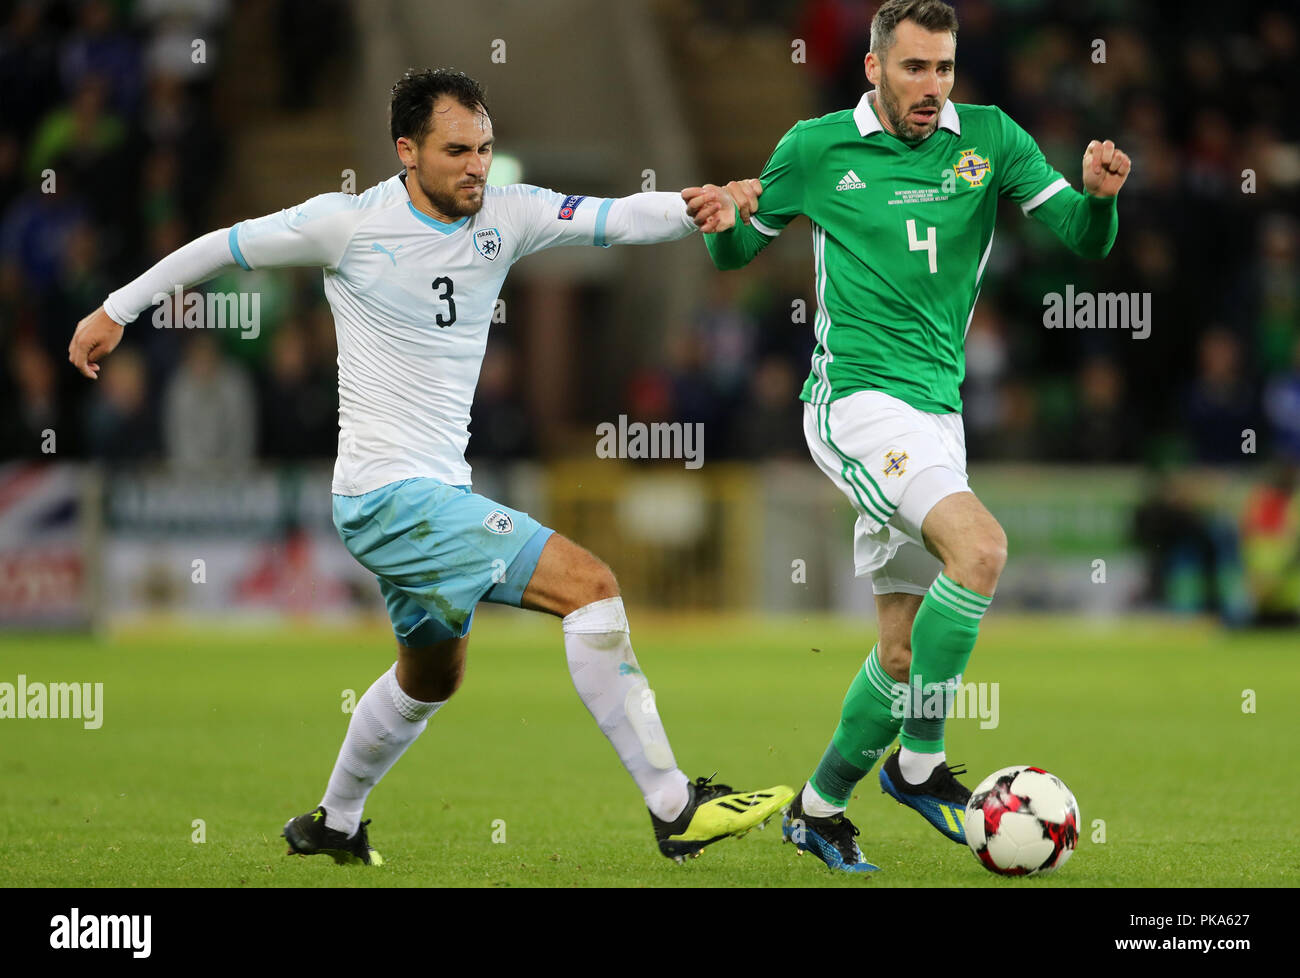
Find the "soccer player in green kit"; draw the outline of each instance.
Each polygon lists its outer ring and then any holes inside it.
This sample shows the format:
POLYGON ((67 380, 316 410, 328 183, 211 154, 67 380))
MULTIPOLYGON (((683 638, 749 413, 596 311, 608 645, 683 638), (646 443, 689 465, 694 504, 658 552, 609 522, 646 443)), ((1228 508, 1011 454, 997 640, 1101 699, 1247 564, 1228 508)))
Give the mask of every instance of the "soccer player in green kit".
POLYGON ((963 813, 970 793, 945 759, 944 720, 1006 560, 1006 535, 968 486, 959 387, 964 376, 964 341, 992 245, 998 197, 1008 197, 1053 230, 1068 247, 1087 259, 1106 257, 1118 231, 1115 197, 1130 171, 1131 161, 1109 141, 1089 143, 1083 155, 1083 194, 1049 166, 1032 138, 996 106, 957 105, 948 99, 955 78, 956 16, 941 0, 888 0, 874 17, 865 68, 872 90, 854 108, 798 123, 781 139, 758 180, 684 190, 690 212, 704 215, 707 249, 719 270, 743 267, 801 213, 812 223, 817 307, 812 370, 802 391, 807 439, 813 459, 856 506, 854 554, 857 575, 872 575, 879 627, 878 641, 848 688, 837 727, 821 761, 785 815, 783 836, 836 870, 875 871, 856 844, 857 829, 844 813, 853 790, 898 735, 901 745, 880 766, 882 790, 916 810, 947 838, 964 844, 963 813))

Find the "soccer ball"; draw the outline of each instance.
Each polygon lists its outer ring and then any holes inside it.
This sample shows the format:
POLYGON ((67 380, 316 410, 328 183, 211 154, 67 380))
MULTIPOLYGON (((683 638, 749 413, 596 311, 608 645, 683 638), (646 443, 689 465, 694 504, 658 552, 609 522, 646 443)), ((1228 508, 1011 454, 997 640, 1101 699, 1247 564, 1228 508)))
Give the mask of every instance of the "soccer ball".
POLYGON ((1001 769, 990 775, 975 788, 965 810, 964 826, 968 845, 983 865, 993 873, 1011 876, 1045 874, 1055 871, 1068 860, 1076 846, 1080 816, 1077 802, 1068 788, 1059 778, 1038 767, 1017 765, 1001 769))

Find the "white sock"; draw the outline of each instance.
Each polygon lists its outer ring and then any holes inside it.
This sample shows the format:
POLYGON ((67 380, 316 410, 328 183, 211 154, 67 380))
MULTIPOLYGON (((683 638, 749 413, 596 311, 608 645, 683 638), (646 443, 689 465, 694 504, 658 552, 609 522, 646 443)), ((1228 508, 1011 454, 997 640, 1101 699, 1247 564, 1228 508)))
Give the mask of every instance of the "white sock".
POLYGON ((410 697, 398 686, 395 664, 372 684, 356 705, 321 804, 326 810, 326 827, 352 835, 358 830, 365 801, 369 793, 425 728, 428 720, 445 702, 421 702, 410 697))
POLYGON ((924 783, 938 766, 946 760, 946 752, 930 753, 919 753, 912 751, 905 747, 901 747, 899 759, 900 770, 905 781, 911 785, 918 785, 924 783))
POLYGON ((823 799, 815 790, 810 782, 805 784, 801 798, 801 806, 805 814, 817 818, 826 818, 843 813, 845 809, 831 804, 823 799))
POLYGON ((678 769, 652 694, 630 644, 628 625, 621 596, 590 603, 562 619, 567 660, 577 692, 642 793, 648 808, 659 818, 669 822, 681 814, 689 799, 687 777, 678 769))

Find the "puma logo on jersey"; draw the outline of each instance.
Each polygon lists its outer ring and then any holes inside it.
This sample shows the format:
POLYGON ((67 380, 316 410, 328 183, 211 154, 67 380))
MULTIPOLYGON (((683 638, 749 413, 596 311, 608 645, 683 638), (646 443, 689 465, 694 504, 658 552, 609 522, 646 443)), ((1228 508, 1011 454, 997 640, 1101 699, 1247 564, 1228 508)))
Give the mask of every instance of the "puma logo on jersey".
POLYGON ((838 192, 847 190, 864 189, 866 185, 851 168, 841 179, 835 189, 838 192))
POLYGON ((395 252, 404 246, 400 244, 390 251, 377 242, 373 242, 371 250, 384 253, 391 259, 394 268, 396 264, 396 257, 395 252))

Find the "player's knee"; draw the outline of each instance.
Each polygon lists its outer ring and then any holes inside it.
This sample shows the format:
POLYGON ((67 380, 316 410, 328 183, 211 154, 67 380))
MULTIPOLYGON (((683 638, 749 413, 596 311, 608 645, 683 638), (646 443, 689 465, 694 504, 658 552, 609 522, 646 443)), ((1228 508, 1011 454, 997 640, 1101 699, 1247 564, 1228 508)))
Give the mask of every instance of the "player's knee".
POLYGON ((444 702, 450 699, 463 683, 466 664, 463 654, 448 655, 444 650, 434 647, 419 649, 404 646, 399 643, 399 663, 397 673, 398 685, 405 694, 418 701, 427 703, 444 702))
POLYGON ((557 613, 564 616, 590 604, 620 595, 619 586, 612 570, 605 563, 589 553, 584 553, 583 558, 569 569, 559 596, 557 613))
POLYGON ((463 683, 464 669, 463 663, 458 669, 434 674, 408 677, 407 681, 400 684, 405 694, 418 701, 428 703, 444 702, 450 699, 463 683))
POLYGON ((892 679, 899 682, 906 682, 909 676, 912 652, 910 641, 910 636, 895 640, 882 640, 877 647, 877 655, 881 666, 892 679))
POLYGON ((589 565, 584 570, 579 596, 580 606, 620 595, 620 591, 616 578, 611 568, 598 558, 592 557, 589 565))
POLYGON ((958 583, 981 594, 991 595, 1005 567, 1008 555, 1006 534, 998 523, 994 522, 969 537, 959 551, 954 569, 958 583))
POLYGON ((1004 531, 1000 525, 995 522, 983 536, 976 549, 976 560, 980 567, 997 579, 1005 568, 1008 556, 1008 542, 1004 531))

